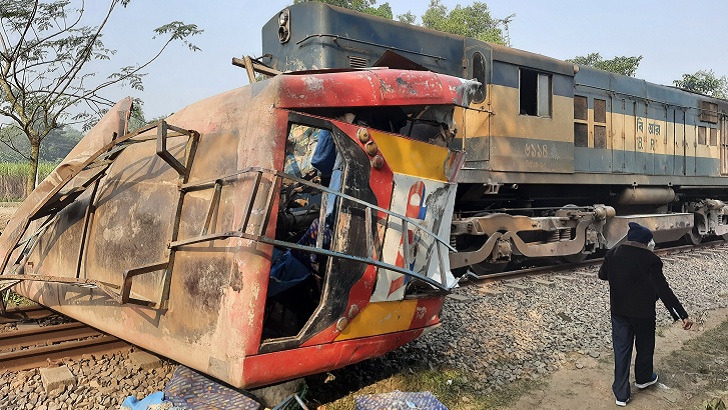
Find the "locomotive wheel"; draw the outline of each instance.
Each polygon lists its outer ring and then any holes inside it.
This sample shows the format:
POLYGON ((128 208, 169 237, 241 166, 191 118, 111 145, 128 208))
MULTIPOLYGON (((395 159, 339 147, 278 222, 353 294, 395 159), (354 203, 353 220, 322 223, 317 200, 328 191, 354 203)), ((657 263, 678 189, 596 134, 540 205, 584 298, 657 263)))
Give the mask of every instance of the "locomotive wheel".
POLYGON ((693 229, 691 230, 683 236, 683 241, 688 245, 697 245, 701 243, 702 241, 702 236, 698 233, 697 228, 693 227, 693 229))
POLYGON ((506 268, 509 262, 505 261, 506 262, 489 263, 491 262, 482 262, 475 264, 469 266, 470 270, 478 276, 485 276, 489 275, 503 272, 506 268))

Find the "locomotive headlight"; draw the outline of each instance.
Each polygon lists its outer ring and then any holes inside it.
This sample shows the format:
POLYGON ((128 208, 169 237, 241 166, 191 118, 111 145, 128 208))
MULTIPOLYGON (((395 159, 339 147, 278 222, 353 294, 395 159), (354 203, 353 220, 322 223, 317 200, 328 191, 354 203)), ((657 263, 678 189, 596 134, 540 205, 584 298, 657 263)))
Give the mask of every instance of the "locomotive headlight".
POLYGON ((288 9, 285 9, 279 13, 278 19, 279 27, 278 32, 279 42, 283 43, 287 42, 290 38, 290 13, 288 9))

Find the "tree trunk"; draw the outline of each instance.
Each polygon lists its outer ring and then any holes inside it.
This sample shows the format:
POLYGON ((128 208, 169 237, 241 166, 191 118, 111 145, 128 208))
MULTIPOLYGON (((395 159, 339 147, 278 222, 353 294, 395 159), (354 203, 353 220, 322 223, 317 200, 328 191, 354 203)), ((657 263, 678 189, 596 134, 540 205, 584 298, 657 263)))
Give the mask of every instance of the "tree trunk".
POLYGON ((39 155, 39 150, 40 142, 32 141, 31 142, 30 165, 30 169, 29 169, 25 195, 27 197, 32 191, 36 187, 36 182, 38 169, 39 155))

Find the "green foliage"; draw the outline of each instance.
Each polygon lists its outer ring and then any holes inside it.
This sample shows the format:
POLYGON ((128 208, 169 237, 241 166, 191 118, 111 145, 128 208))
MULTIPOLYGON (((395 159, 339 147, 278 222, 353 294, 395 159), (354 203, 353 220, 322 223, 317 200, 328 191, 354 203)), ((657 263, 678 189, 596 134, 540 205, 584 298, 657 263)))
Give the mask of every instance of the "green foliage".
MULTIPOLYGON (((56 0, 52 1, 28 0, 0 0, 0 100, 0 115, 27 139, 29 148, 27 153, 17 152, 31 162, 30 172, 34 174, 41 152, 41 144, 52 131, 69 124, 82 124, 85 130, 98 120, 106 107, 114 103, 102 96, 102 91, 113 85, 125 85, 137 90, 143 90, 143 70, 161 55, 169 44, 180 40, 192 50, 199 50, 186 39, 201 33, 197 26, 176 21, 155 29, 156 37, 166 38, 153 56, 144 63, 122 67, 103 79, 96 79, 97 71, 85 68, 91 60, 110 60, 116 51, 107 48, 101 40, 104 29, 111 16, 119 6, 126 6, 130 0, 107 0, 106 10, 96 26, 86 26, 84 2, 80 0, 56 0), (90 108, 74 115, 71 111, 82 104, 90 108)), ((33 189, 31 176, 27 190, 33 189)))
MULTIPOLYGON (((51 130, 41 145, 39 155, 39 161, 52 162, 57 162, 64 158, 78 142, 82 136, 81 132, 74 128, 69 126, 65 126, 51 130)), ((9 126, 0 130, 0 161, 17 162, 23 162, 30 161, 30 147, 28 139, 25 136, 17 127, 9 126)))
POLYGON ((449 11, 446 6, 442 4, 440 0, 431 0, 428 8, 422 18, 422 26, 449 33, 474 38, 483 41, 506 45, 508 40, 504 30, 507 31, 507 26, 515 16, 515 13, 503 19, 497 19, 492 17, 486 3, 477 1, 465 8, 458 4, 453 10, 449 11))
POLYGON ((327 4, 345 8, 359 12, 365 13, 392 20, 393 16, 391 8, 388 2, 380 5, 376 7, 377 0, 294 0, 294 4, 296 4, 308 1, 316 1, 327 4))
POLYGON ((572 59, 566 60, 573 63, 588 66, 610 72, 634 77, 638 68, 639 64, 643 57, 641 56, 616 56, 609 60, 604 60, 600 54, 601 53, 591 53, 586 56, 577 56, 572 59))
POLYGON ((677 87, 690 91, 722 99, 728 99, 728 80, 727 76, 717 77, 712 70, 701 70, 693 74, 684 74, 682 80, 676 80, 672 83, 677 87))
POLYGON ((397 16, 398 21, 405 23, 414 25, 416 21, 417 17, 411 12, 409 11, 405 13, 398 15, 397 16))

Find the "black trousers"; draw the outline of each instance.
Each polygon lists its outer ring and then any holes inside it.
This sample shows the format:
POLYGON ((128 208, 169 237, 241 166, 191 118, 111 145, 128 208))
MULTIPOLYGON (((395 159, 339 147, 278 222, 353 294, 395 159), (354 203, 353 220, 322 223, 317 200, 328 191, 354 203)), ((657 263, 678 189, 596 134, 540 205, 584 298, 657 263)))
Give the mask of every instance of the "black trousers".
POLYGON ((617 400, 624 401, 628 399, 631 394, 629 381, 630 367, 633 345, 636 349, 635 368, 635 380, 638 385, 652 380, 653 368, 653 359, 655 344, 655 317, 649 318, 640 318, 611 314, 612 336, 615 360, 613 391, 617 400))

